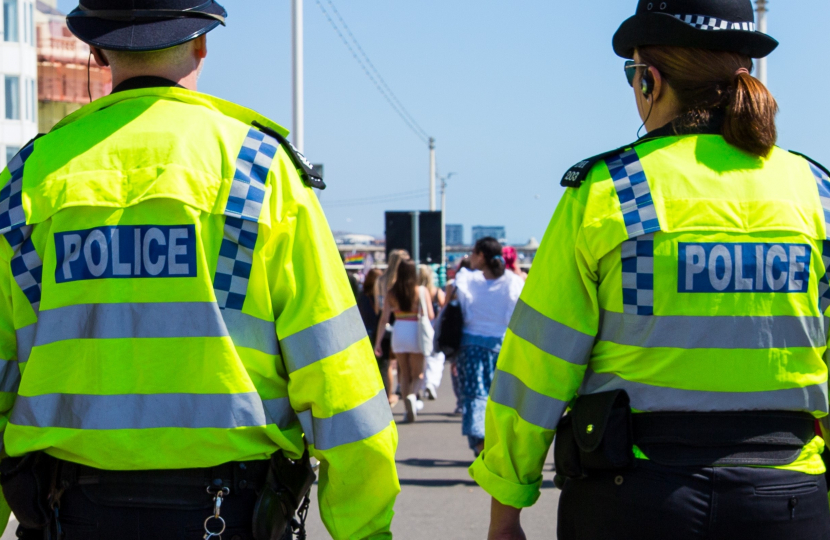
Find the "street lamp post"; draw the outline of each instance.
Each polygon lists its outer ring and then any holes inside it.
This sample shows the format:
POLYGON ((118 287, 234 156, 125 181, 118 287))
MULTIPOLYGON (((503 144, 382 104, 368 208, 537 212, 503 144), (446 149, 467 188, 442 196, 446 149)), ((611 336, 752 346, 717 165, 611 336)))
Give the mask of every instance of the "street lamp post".
POLYGON ((441 177, 441 265, 446 266, 446 193, 447 181, 457 173, 451 172, 444 177, 441 177))
MULTIPOLYGON (((767 15, 768 11, 767 6, 767 0, 756 0, 757 8, 757 30, 762 33, 767 34, 767 15)), ((757 77, 766 87, 767 83, 767 58, 762 58, 757 60, 757 77)))

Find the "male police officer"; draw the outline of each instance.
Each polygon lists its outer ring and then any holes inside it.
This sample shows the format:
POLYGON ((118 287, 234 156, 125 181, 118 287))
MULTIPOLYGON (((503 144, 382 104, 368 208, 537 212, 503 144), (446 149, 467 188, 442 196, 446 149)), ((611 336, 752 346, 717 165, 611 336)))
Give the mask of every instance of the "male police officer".
POLYGON ((307 162, 286 143, 284 128, 248 109, 196 92, 196 82, 207 52, 205 34, 225 22, 226 11, 213 0, 85 0, 67 17, 71 32, 90 45, 97 63, 112 66, 114 93, 78 110, 18 153, 0 179, 0 342, 4 452, 3 488, 27 539, 62 534, 64 538, 198 538, 224 530, 225 538, 252 538, 252 515, 258 499, 256 538, 281 536, 270 525, 291 516, 273 516, 275 508, 296 506, 309 479, 301 469, 299 487, 289 478, 296 470, 306 449, 321 461, 319 495, 321 516, 333 538, 388 537, 393 504, 399 489, 394 462, 397 435, 380 378, 337 251, 312 186, 324 187, 307 162))

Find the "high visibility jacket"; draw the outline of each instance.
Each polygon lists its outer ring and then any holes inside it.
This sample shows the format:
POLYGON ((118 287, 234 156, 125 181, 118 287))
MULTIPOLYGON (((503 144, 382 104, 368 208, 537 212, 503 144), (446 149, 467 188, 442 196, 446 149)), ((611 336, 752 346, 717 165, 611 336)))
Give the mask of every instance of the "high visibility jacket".
POLYGON ((304 433, 312 455, 320 459, 319 499, 322 518, 333 538, 387 537, 398 487, 394 458, 398 438, 381 378, 333 239, 317 199, 277 139, 252 126, 254 121, 284 136, 285 129, 245 108, 180 88, 147 88, 116 93, 82 108, 22 150, 0 177, 0 279, 0 398, 4 451, 13 457, 42 449, 54 457, 103 469, 130 470, 208 467, 231 461, 265 459, 280 448, 295 459, 304 452, 304 433))
MULTIPOLYGON (((475 480, 500 502, 518 508, 532 505, 539 496, 544 461, 561 416, 574 396, 625 388, 635 414, 662 411, 806 411, 818 418, 828 415, 825 314, 830 303, 826 265, 830 264, 830 181, 825 173, 803 158, 776 148, 767 159, 755 158, 727 144, 719 134, 659 137, 611 154, 592 167, 581 187, 566 190, 549 226, 508 329, 498 362, 487 409, 485 451, 470 469, 475 480)), ((787 468, 813 474, 822 474, 823 439, 816 437, 787 468)))

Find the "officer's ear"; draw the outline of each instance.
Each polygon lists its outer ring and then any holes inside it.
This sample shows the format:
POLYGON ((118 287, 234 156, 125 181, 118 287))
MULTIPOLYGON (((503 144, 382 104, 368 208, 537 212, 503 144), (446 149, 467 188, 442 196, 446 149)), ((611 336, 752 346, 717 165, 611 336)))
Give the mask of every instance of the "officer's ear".
POLYGON ((195 54, 199 60, 205 59, 207 55, 207 45, 206 41, 207 37, 206 34, 203 34, 197 38, 193 40, 194 42, 193 48, 195 54))
POLYGON ((105 55, 104 51, 98 48, 92 47, 91 52, 97 64, 101 67, 108 67, 110 64, 108 60, 105 55))
POLYGON ((644 79, 648 79, 650 90, 649 94, 652 100, 657 101, 665 92, 665 86, 666 82, 659 71, 654 66, 649 66, 647 69, 647 75, 644 75, 644 79))

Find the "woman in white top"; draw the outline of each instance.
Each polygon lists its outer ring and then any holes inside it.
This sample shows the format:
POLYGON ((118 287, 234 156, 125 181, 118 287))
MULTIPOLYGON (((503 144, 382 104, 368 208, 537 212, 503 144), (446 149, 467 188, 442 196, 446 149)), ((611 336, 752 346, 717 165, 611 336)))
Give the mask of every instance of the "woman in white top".
POLYGON ((501 245, 495 238, 487 237, 477 241, 470 259, 473 271, 462 269, 455 276, 455 293, 460 302, 464 320, 462 341, 457 360, 457 369, 461 393, 463 414, 462 425, 462 434, 467 436, 470 447, 477 456, 483 448, 485 431, 484 421, 486 405, 498 356, 504 335, 524 284, 523 280, 513 272, 506 272, 501 245))
POLYGON ((376 340, 375 354, 380 357, 383 351, 380 344, 386 332, 386 325, 393 311, 395 315, 395 323, 392 335, 391 346, 396 358, 398 367, 398 377, 402 394, 405 398, 406 413, 406 422, 413 422, 417 415, 415 390, 423 377, 424 367, 424 356, 421 350, 418 318, 419 314, 426 314, 430 320, 435 319, 427 288, 417 285, 417 267, 412 260, 404 260, 399 263, 395 283, 385 297, 376 340))

